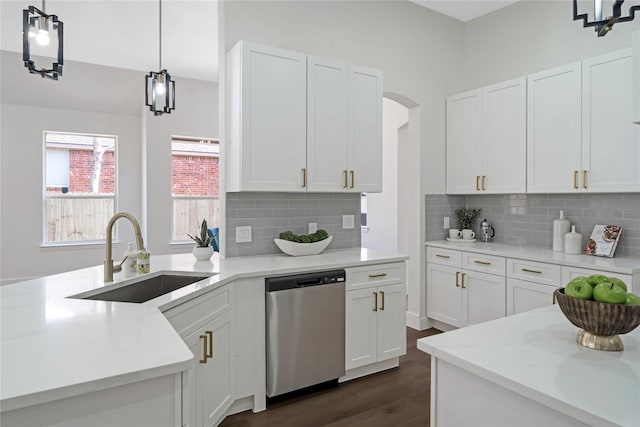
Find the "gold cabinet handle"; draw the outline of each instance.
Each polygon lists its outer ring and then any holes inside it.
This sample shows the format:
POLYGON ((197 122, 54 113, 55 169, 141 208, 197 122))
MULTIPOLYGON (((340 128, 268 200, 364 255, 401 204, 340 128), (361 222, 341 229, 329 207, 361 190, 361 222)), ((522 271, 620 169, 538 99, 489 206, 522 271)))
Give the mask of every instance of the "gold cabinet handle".
POLYGON ((587 187, 587 170, 583 170, 582 177, 582 185, 585 190, 587 187))
POLYGON ((476 190, 479 191, 480 191, 479 182, 480 176, 476 176, 476 190))
POLYGON ((378 311, 378 293, 373 291, 374 299, 373 311, 376 312, 378 311))
POLYGON ((436 257, 448 259, 451 257, 447 255, 436 254, 436 257))
POLYGON ((552 295, 552 304, 555 305, 556 303, 556 298, 555 291, 552 295))
POLYGON ((460 272, 456 272, 456 287, 460 287, 459 282, 459 278, 460 272))
POLYGON ((355 171, 353 170, 350 171, 351 183, 350 188, 354 188, 355 182, 355 171))
POLYGON ((463 289, 466 288, 464 282, 464 280, 466 273, 461 273, 461 286, 463 289))
POLYGON ((207 363, 208 354, 207 351, 207 335, 200 335, 199 338, 204 341, 203 342, 202 349, 203 347, 203 356, 199 361, 199 363, 203 364, 207 363))
POLYGON ((575 170, 574 169, 573 179, 573 183, 574 189, 578 189, 577 179, 579 171, 575 170))
POLYGON ((474 263, 484 265, 491 265, 491 263, 490 262, 482 261, 474 260, 474 263))
POLYGON ((306 168, 303 168, 301 169, 302 173, 302 183, 301 187, 304 188, 306 187, 307 183, 307 173, 306 168))
POLYGON ((524 272, 539 274, 542 274, 542 271, 527 269, 529 268, 522 268, 521 270, 524 272))
POLYGON ((213 358, 213 332, 211 331, 205 331, 205 333, 208 337, 208 350, 207 357, 209 358, 213 358))
POLYGON ((347 170, 343 170, 343 188, 347 188, 348 186, 348 172, 347 170))
POLYGON ((486 176, 482 176, 482 190, 485 191, 485 182, 486 176))
POLYGON ((385 299, 385 295, 383 291, 380 291, 381 297, 381 305, 380 310, 384 311, 385 299))
POLYGON ((369 278, 376 278, 385 277, 388 275, 385 273, 380 273, 378 274, 369 274, 369 278))

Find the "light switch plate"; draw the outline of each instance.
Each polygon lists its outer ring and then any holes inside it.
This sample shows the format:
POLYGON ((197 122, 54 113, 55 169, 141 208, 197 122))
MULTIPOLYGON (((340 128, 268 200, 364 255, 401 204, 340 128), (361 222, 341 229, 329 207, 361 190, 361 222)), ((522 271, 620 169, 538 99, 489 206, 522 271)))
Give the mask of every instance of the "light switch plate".
POLYGON ((353 229, 354 227, 354 215, 343 215, 342 218, 342 228, 345 229, 353 229))
POLYGON ((308 233, 310 234, 314 233, 318 230, 318 226, 316 222, 312 222, 308 224, 308 233))
POLYGON ((236 243, 247 243, 252 241, 252 231, 251 226, 237 226, 236 229, 236 240, 235 238, 236 243))
POLYGON ((445 215, 443 223, 443 228, 445 229, 449 229, 450 227, 450 217, 446 217, 445 215))

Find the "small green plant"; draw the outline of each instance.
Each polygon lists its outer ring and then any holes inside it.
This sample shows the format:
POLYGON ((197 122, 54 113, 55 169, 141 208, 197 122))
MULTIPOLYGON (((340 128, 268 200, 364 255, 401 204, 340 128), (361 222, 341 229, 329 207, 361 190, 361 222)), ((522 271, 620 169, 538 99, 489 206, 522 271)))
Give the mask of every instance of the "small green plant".
POLYGON ((454 211, 457 216, 462 229, 473 229, 473 225, 475 220, 481 213, 481 209, 473 209, 461 208, 454 211))
POLYGON ((197 247, 208 247, 210 244, 213 237, 208 235, 208 228, 206 219, 203 219, 200 229, 200 236, 193 236, 187 233, 187 236, 196 242, 197 247))
POLYGON ((312 243, 327 239, 329 235, 326 230, 319 229, 314 233, 303 235, 297 235, 290 231, 281 232, 279 235, 279 239, 300 243, 312 243))

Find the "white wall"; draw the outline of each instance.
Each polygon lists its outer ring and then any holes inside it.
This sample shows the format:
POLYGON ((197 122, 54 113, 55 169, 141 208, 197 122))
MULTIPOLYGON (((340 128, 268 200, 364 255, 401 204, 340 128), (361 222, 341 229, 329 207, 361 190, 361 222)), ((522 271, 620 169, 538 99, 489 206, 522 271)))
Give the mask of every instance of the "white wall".
POLYGON ((421 128, 426 130, 421 137, 421 150, 423 192, 444 193, 444 141, 444 97, 460 89, 463 73, 463 23, 407 1, 226 1, 226 50, 230 49, 238 41, 242 39, 384 70, 384 91, 403 95, 421 106, 421 128))
POLYGON ((368 193, 367 198, 367 229, 363 230, 361 242, 361 246, 382 251, 397 252, 398 248, 398 196, 399 192, 398 183, 398 158, 399 144, 398 136, 399 128, 408 121, 408 109, 395 101, 383 98, 383 193, 368 193))
MULTIPOLYGON (((572 2, 567 0, 555 0, 541 1, 523 0, 500 10, 468 22, 465 27, 465 89, 472 89, 592 57, 616 50, 631 47, 632 32, 640 29, 639 16, 634 21, 615 24, 612 31, 604 37, 597 37, 593 28, 584 28, 581 21, 572 21, 572 2)), ((624 5, 640 4, 640 0, 627 0, 624 5)), ((586 2, 584 11, 592 12, 587 7, 590 2, 586 2)))

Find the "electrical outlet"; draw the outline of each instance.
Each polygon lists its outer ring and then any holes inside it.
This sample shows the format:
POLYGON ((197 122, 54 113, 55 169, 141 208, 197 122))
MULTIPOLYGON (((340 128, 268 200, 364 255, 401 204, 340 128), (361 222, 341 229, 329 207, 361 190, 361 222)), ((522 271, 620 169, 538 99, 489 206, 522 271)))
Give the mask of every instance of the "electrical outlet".
POLYGON ((445 215, 443 223, 443 228, 445 229, 449 229, 450 227, 450 217, 446 217, 445 215))
POLYGON ((343 215, 342 218, 342 228, 345 229, 353 229, 355 225, 354 219, 354 215, 343 215))
POLYGON ((245 243, 252 242, 252 230, 251 226, 237 226, 236 229, 236 240, 235 238, 236 243, 245 243))
POLYGON ((318 226, 316 222, 312 222, 308 224, 308 233, 310 234, 314 233, 318 230, 318 226))

